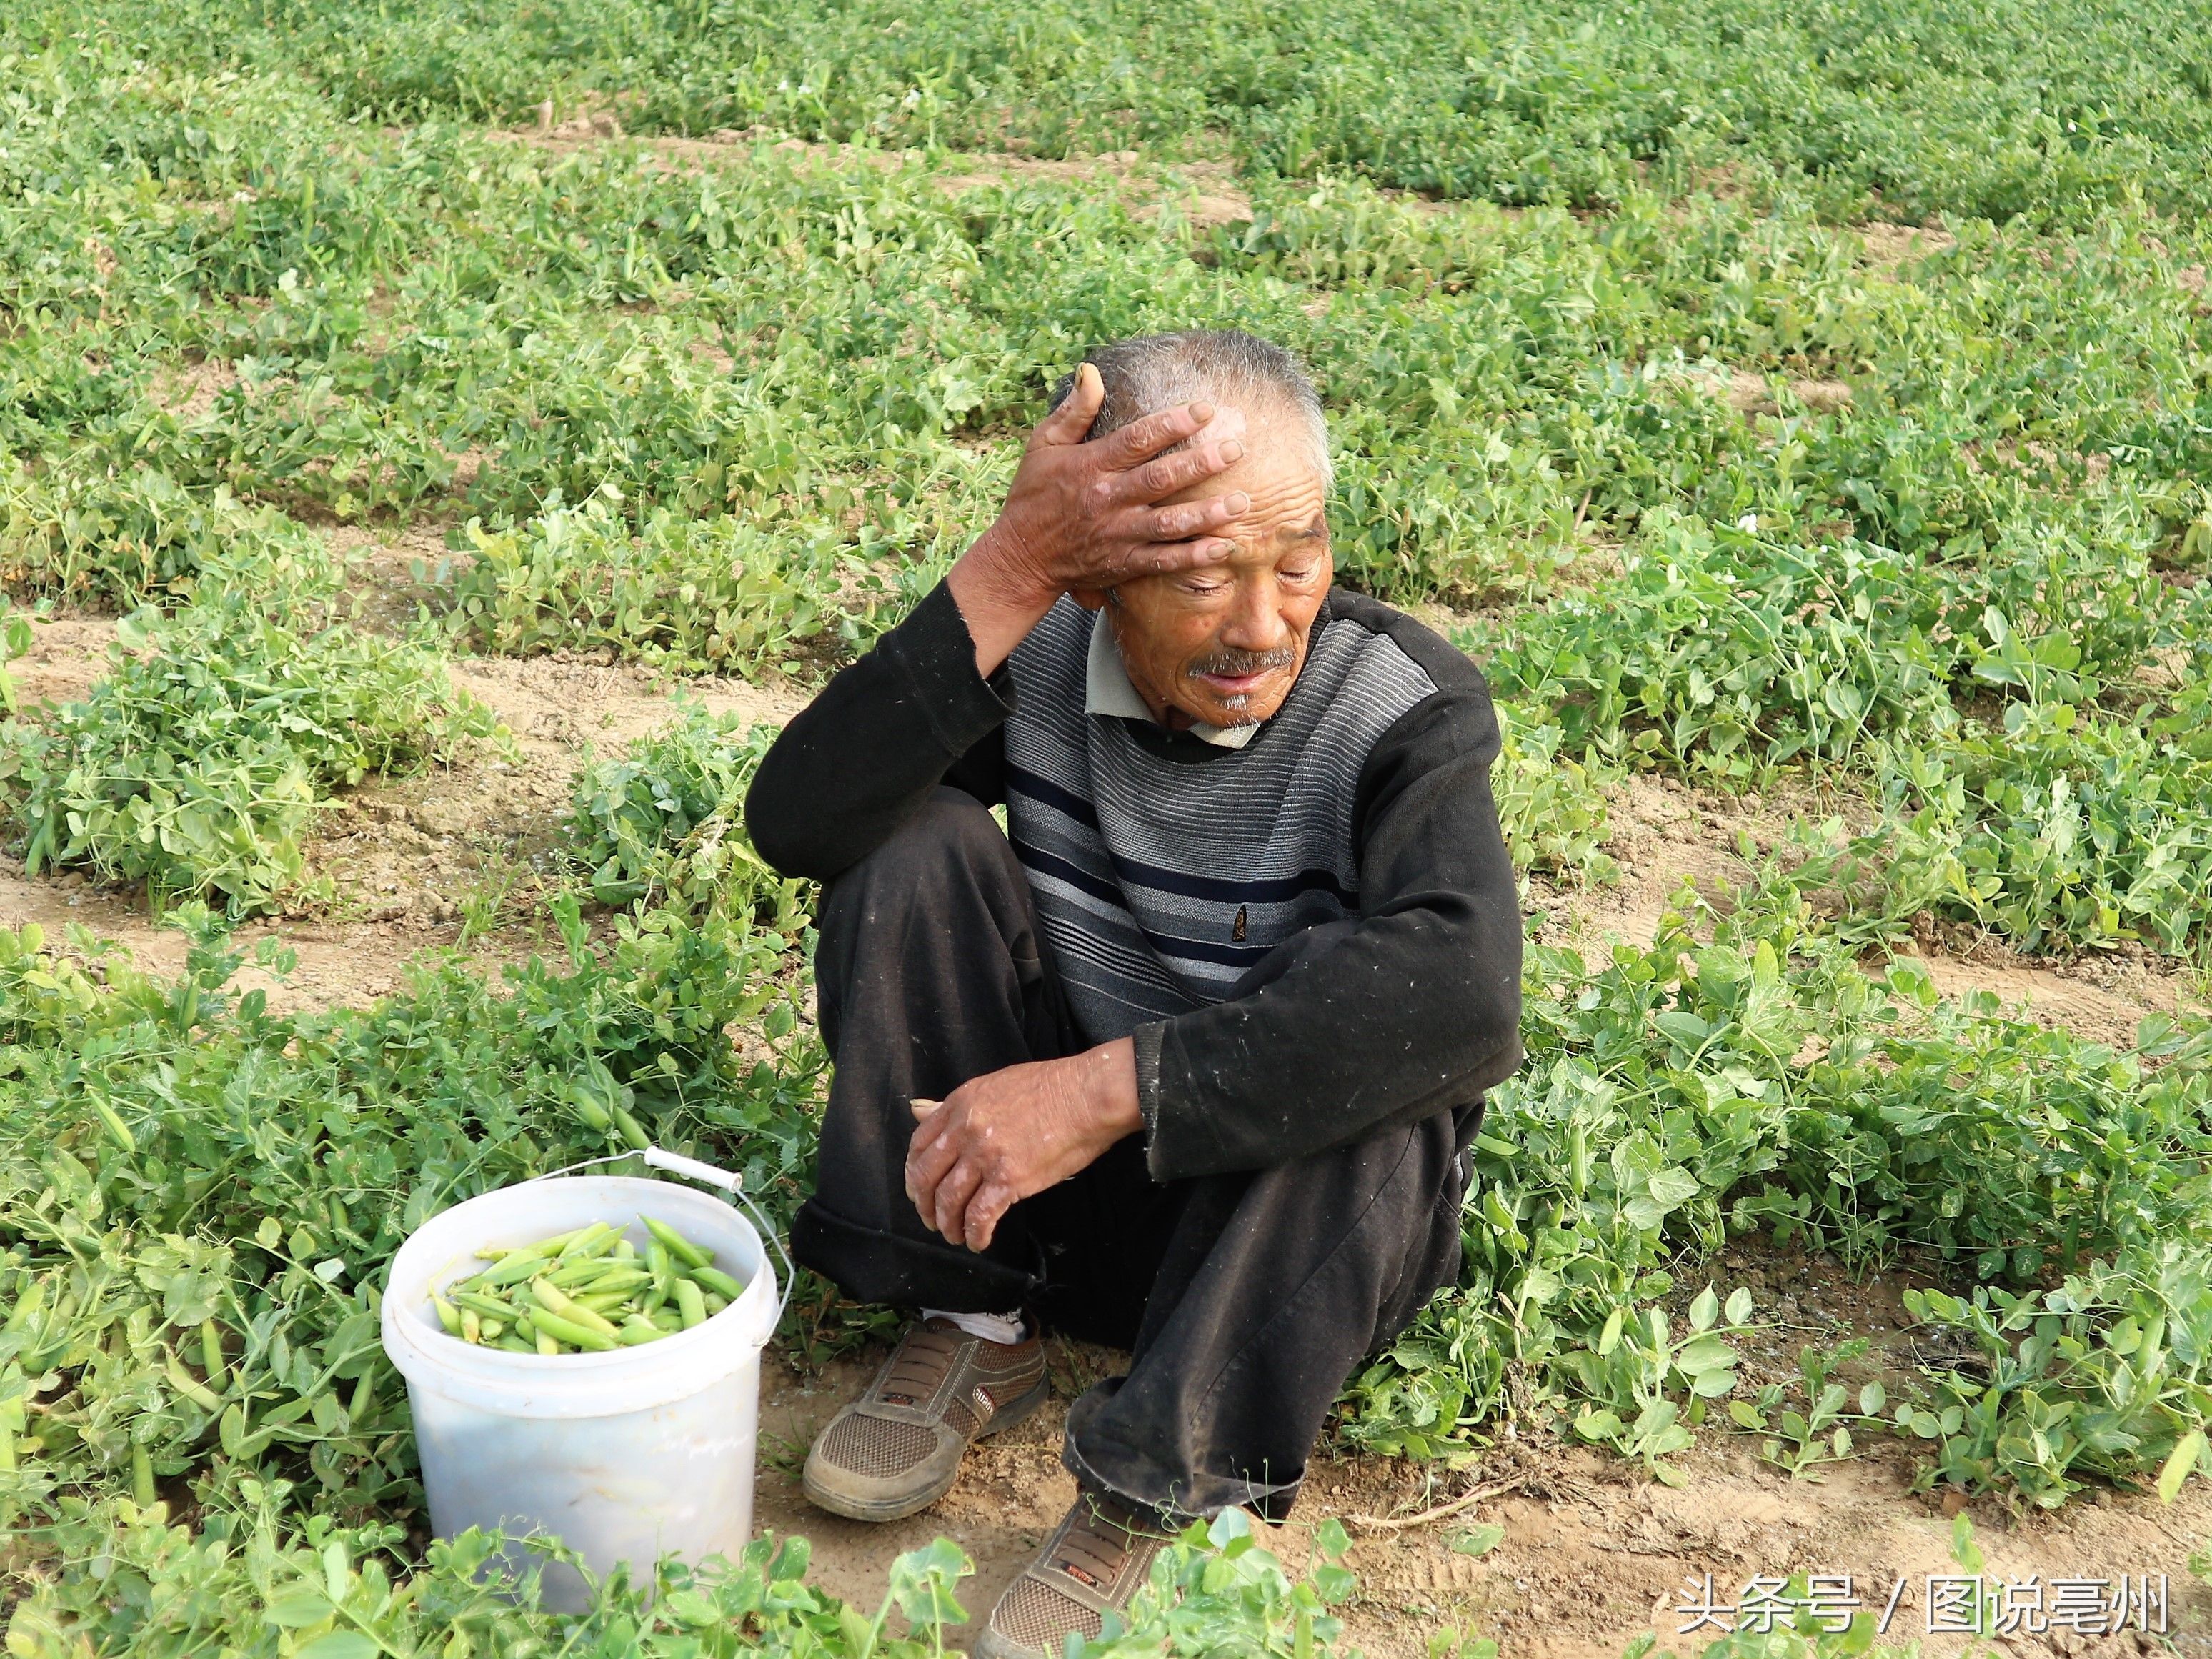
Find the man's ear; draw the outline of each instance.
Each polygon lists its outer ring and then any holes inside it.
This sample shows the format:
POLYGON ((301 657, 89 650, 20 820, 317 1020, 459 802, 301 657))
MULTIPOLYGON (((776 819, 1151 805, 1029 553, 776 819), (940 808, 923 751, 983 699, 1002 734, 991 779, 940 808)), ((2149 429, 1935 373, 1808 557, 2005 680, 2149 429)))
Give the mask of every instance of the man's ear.
POLYGON ((1110 597, 1111 590, 1102 588, 1077 587, 1070 590, 1071 595, 1085 610, 1095 612, 1103 609, 1110 597))

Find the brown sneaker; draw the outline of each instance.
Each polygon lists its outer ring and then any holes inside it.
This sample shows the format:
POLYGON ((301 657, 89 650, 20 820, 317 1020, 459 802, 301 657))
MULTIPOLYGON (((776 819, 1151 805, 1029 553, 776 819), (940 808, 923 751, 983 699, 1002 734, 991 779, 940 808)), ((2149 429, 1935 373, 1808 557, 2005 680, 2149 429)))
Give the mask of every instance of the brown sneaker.
POLYGON ((951 1488, 969 1443, 1018 1424, 1044 1401, 1048 1387, 1042 1342, 1036 1337, 1009 1346, 971 1335, 945 1319, 933 1318, 911 1326, 860 1400, 842 1409, 817 1437, 805 1464, 803 1490, 815 1504, 835 1514, 870 1522, 899 1519, 928 1506, 951 1488))
POLYGON ((1088 1641, 1100 1635, 1106 1611, 1121 1612, 1149 1577, 1153 1561, 1170 1539, 1134 1512, 1107 1498, 1083 1492, 1038 1556, 999 1600, 973 1650, 973 1659, 1058 1659, 1072 1631, 1088 1641))

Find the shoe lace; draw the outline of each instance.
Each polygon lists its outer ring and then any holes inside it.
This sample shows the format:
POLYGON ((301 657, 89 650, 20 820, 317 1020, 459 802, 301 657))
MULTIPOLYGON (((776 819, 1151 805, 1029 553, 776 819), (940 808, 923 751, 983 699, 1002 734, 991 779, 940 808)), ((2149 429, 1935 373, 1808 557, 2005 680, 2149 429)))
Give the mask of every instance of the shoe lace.
POLYGON ((909 1330, 886 1364, 874 1391, 878 1400, 903 1404, 914 1404, 933 1395, 950 1371, 963 1340, 959 1332, 924 1326, 909 1330))
POLYGON ((1080 1516, 1063 1534, 1053 1563, 1056 1568, 1097 1589, 1109 1585, 1117 1579, 1143 1535, 1132 1519, 1122 1519, 1093 1499, 1081 1502, 1080 1516))

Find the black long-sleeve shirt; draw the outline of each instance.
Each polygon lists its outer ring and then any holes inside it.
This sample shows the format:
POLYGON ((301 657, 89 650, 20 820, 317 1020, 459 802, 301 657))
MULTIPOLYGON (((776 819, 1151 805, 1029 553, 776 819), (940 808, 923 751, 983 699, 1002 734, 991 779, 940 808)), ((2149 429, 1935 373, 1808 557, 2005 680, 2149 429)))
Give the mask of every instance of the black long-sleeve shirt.
POLYGON ((1065 599, 988 681, 975 672, 971 636, 942 585, 865 657, 841 672, 779 738, 760 767, 746 805, 755 848, 785 873, 830 880, 888 839, 941 782, 1008 807, 1010 829, 1076 1007, 1094 1039, 1133 1037, 1151 1171, 1162 1181, 1271 1166, 1472 1101, 1517 1066, 1522 930, 1516 889, 1489 787, 1498 727, 1483 678, 1462 653, 1413 619, 1362 596, 1333 592, 1314 626, 1306 665, 1281 708, 1241 750, 1085 708, 1084 668, 1091 617, 1065 599))

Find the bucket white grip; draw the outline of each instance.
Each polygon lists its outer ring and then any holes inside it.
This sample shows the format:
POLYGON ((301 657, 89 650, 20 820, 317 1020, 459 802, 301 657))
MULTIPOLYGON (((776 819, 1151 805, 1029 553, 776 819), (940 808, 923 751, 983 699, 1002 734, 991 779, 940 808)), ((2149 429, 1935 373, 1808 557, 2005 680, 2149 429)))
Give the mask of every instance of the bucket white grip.
POLYGON ((742 1205, 759 1227, 762 1236, 775 1249, 786 1268, 778 1309, 778 1325, 786 1310, 795 1284, 796 1267, 781 1237, 744 1191, 742 1176, 695 1158, 667 1151, 656 1145, 646 1146, 641 1156, 647 1165, 720 1188, 742 1205))
POLYGON ((734 1195, 740 1194, 742 1188, 742 1177, 738 1174, 689 1157, 667 1151, 653 1144, 644 1150, 641 1157, 647 1165, 720 1188, 734 1195))

